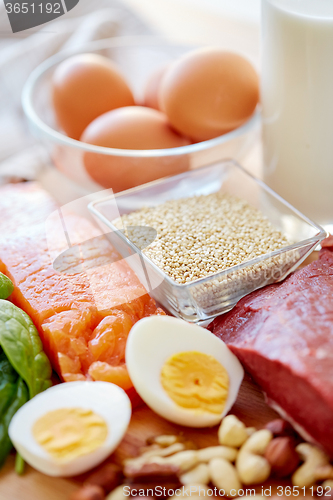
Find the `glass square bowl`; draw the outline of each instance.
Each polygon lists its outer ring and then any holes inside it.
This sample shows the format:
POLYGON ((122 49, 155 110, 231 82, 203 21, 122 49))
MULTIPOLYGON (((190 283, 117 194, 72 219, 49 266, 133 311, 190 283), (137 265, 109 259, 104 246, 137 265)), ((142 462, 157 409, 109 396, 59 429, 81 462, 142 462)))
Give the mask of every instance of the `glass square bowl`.
MULTIPOLYGON (((215 317, 231 309, 243 296, 263 286, 283 280, 290 273, 305 259, 326 236, 325 230, 299 212, 262 182, 251 175, 232 159, 203 167, 128 190, 91 203, 88 208, 96 216, 106 235, 135 272, 152 297, 173 315, 192 323, 207 324, 215 317), (208 195, 217 192, 227 193, 244 199, 264 214, 275 228, 281 231, 291 244, 267 254, 262 255, 206 277, 184 284, 177 283, 161 269, 137 246, 128 239, 124 229, 120 230, 113 223, 118 217, 146 207, 152 207, 163 203, 168 200, 201 195, 208 195)), ((150 240, 154 240, 154 229, 150 240)))

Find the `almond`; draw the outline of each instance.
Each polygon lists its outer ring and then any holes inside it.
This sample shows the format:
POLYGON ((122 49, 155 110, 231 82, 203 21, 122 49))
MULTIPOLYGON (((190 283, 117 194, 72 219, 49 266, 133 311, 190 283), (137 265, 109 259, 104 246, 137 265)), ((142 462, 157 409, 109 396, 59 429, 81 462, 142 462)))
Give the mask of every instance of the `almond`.
POLYGON ((101 487, 104 491, 105 494, 107 494, 115 488, 122 483, 123 477, 123 473, 121 468, 114 464, 109 463, 101 467, 88 477, 84 484, 86 486, 91 485, 95 485, 101 487))
POLYGON ((162 499, 169 497, 168 492, 170 490, 175 490, 182 487, 181 483, 179 481, 175 482, 174 481, 168 482, 158 482, 151 478, 150 482, 139 482, 133 481, 128 479, 123 485, 128 487, 130 492, 133 490, 135 490, 133 497, 140 496, 140 500, 142 499, 141 492, 145 496, 151 498, 158 487, 159 494, 157 495, 162 499), (138 496, 139 490, 141 490, 139 495, 138 496))
POLYGON ((144 463, 139 465, 130 465, 132 464, 125 465, 124 472, 125 476, 138 482, 153 481, 159 481, 163 482, 168 481, 177 481, 177 476, 180 471, 180 467, 176 465, 170 464, 148 463, 144 463))
POLYGON ((104 492, 102 488, 100 486, 94 485, 88 485, 81 488, 75 492, 71 495, 70 500, 104 500, 105 498, 104 492))

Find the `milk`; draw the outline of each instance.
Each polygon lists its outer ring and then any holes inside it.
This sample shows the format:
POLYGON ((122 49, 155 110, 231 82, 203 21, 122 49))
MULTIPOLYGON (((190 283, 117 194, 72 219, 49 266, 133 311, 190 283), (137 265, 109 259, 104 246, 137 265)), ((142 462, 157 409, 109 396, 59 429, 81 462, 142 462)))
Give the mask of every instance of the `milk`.
POLYGON ((299 210, 320 224, 327 225, 333 224, 333 0, 262 0, 263 47, 262 74, 263 131, 264 149, 264 181, 299 210))

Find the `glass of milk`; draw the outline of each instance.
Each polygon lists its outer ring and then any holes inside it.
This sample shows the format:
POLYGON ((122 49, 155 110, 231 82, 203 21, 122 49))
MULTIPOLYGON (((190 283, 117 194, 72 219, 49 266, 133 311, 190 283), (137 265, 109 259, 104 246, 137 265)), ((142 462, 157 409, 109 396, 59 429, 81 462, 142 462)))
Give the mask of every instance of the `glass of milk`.
POLYGON ((264 164, 264 180, 274 190, 298 209, 333 233, 333 0, 262 0, 262 56, 262 85, 264 164))

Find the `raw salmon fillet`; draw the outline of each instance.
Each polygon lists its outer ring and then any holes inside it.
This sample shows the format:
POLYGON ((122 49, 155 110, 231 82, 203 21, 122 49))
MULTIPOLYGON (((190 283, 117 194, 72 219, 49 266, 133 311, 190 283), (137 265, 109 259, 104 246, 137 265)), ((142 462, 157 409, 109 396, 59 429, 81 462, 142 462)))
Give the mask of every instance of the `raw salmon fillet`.
POLYGON ((252 293, 245 297, 228 313, 217 318, 210 327, 214 334, 224 341, 266 393, 269 401, 283 416, 290 420, 306 439, 318 443, 333 457, 333 240, 328 239, 320 253, 319 259, 289 276, 284 282, 266 287, 252 293))
POLYGON ((0 270, 12 279, 15 287, 11 300, 31 317, 39 331, 46 352, 55 370, 64 381, 84 380, 88 379, 111 381, 127 390, 132 386, 124 362, 124 353, 127 336, 134 323, 144 317, 153 314, 162 314, 132 270, 111 245, 105 236, 88 220, 76 215, 66 215, 65 226, 67 233, 71 235, 71 248, 64 246, 64 231, 60 231, 50 246, 50 240, 45 228, 49 226, 57 227, 58 207, 47 193, 35 183, 28 183, 24 185, 6 186, 0 189, 0 203, 1 223, 0 270), (59 243, 59 256, 54 264, 54 249, 59 243), (62 248, 68 249, 61 253, 62 248))

